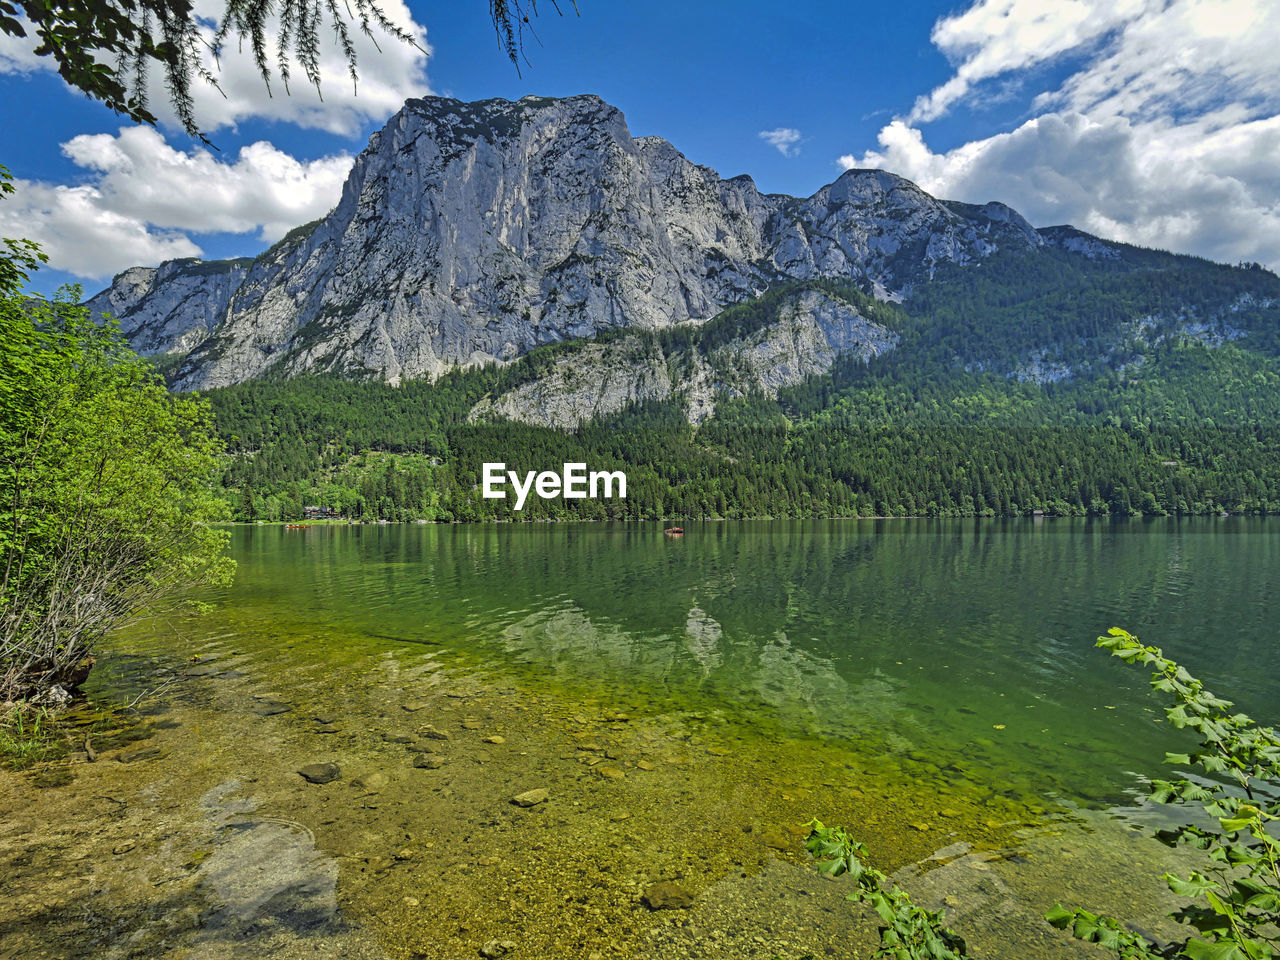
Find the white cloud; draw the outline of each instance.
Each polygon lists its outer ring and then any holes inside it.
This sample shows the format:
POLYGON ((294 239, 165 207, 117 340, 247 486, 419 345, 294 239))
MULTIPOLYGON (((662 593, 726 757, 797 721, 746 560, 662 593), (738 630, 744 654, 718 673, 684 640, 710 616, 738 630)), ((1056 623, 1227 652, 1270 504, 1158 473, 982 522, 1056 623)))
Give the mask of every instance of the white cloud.
MULTIPOLYGON (((249 46, 229 41, 218 64, 207 54, 204 64, 218 80, 220 90, 196 78, 191 84, 195 116, 200 127, 207 134, 252 118, 278 120, 348 136, 357 133, 364 123, 383 121, 402 106, 406 99, 431 93, 426 74, 426 30, 414 21, 404 0, 383 0, 381 7, 390 20, 417 37, 424 49, 417 49, 374 30, 376 43, 353 26, 351 36, 358 60, 359 85, 353 89, 345 60, 327 24, 322 24, 320 48, 321 94, 307 84, 301 67, 292 58, 289 95, 276 75, 269 92, 256 68, 249 46)), ((0 34, 0 73, 24 73, 53 69, 51 58, 33 56, 34 39, 20 40, 0 34)), ((153 68, 148 77, 149 108, 166 124, 176 124, 164 84, 163 71, 153 68)), ((195 0, 195 10, 205 42, 213 40, 213 24, 225 9, 225 0, 195 0)), ((277 74, 273 44, 268 43, 273 74, 277 74)))
POLYGON ((92 187, 66 187, 16 180, 17 192, 0 204, 0 235, 37 240, 50 257, 50 266, 87 279, 102 279, 130 265, 158 263, 166 259, 201 255, 200 247, 177 231, 154 231, 137 219, 121 215, 103 207, 100 194, 92 187))
POLYGON ((965 12, 938 20, 930 36, 935 45, 957 65, 955 75, 944 84, 917 100, 910 116, 911 122, 926 122, 942 116, 952 104, 966 96, 977 83, 1044 62, 1097 39, 1133 17, 1164 6, 1164 0, 980 0, 965 12))
POLYGON ((263 141, 242 148, 234 161, 224 163, 202 148, 183 153, 170 147, 159 133, 146 127, 123 128, 118 135, 81 135, 63 144, 63 152, 89 174, 86 185, 68 186, 18 180, 16 193, 0 204, 0 235, 26 237, 40 242, 50 256, 51 266, 88 279, 104 279, 129 266, 201 254, 200 247, 185 234, 211 232, 254 233, 261 241, 274 241, 293 227, 326 214, 336 203, 353 158, 344 154, 303 163, 263 141))
POLYGON ((38 57, 32 52, 35 48, 34 35, 30 23, 25 16, 20 14, 17 18, 27 34, 27 38, 18 38, 0 31, 0 74, 28 74, 38 71, 56 72, 56 65, 51 57, 38 57))
POLYGON ((881 129, 878 149, 839 157, 842 166, 882 167, 907 176, 935 195, 974 202, 1004 200, 1039 225, 1067 222, 1109 238, 1203 255, 1222 261, 1257 260, 1280 268, 1280 60, 1273 51, 1280 32, 1280 4, 1267 0, 979 0, 968 9, 936 23, 932 40, 956 65, 952 78, 917 100, 911 112, 881 129), (1036 115, 1007 132, 936 153, 920 128, 962 103, 979 101, 997 77, 1001 83, 1032 75, 1030 68, 1068 54, 1076 69, 1058 87, 1040 92, 1029 104, 1036 115))
POLYGON ((353 163, 351 155, 341 154, 303 163, 263 140, 243 147, 234 162, 223 162, 201 147, 185 153, 170 147, 159 133, 147 127, 122 128, 118 135, 79 135, 63 145, 63 152, 80 167, 97 173, 95 186, 112 210, 161 227, 174 227, 193 232, 256 232, 263 241, 274 241, 290 229, 327 212, 337 202, 342 185, 353 163))
POLYGON ((1040 107, 1064 107, 1101 116, 1179 116, 1213 110, 1224 103, 1237 102, 1256 109, 1270 103, 1273 111, 1280 99, 1280 60, 1276 55, 1276 42, 1280 34, 1280 5, 1271 0, 1174 0, 1126 21, 1113 40, 1097 57, 1068 79, 1060 90, 1047 92, 1036 101, 1040 107))
POLYGON ((801 132, 793 128, 778 128, 770 131, 761 131, 758 136, 776 148, 785 157, 793 157, 799 153, 798 143, 802 140, 801 132))

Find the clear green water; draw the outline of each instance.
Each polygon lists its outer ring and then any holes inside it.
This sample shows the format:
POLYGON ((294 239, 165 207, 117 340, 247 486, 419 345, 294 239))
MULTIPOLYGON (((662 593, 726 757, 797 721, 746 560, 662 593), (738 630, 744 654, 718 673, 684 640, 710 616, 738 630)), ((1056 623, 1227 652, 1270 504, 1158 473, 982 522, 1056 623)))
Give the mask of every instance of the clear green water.
POLYGON ((687 526, 684 538, 665 537, 657 525, 431 526, 240 528, 233 534, 240 575, 205 631, 262 629, 315 639, 290 655, 319 659, 331 655, 321 638, 333 632, 442 648, 501 671, 585 693, 649 698, 653 706, 718 708, 738 722, 779 724, 790 736, 868 742, 908 758, 956 761, 972 776, 1075 802, 1111 802, 1130 792, 1177 738, 1157 722, 1160 706, 1140 673, 1094 649, 1094 638, 1113 624, 1123 626, 1180 660, 1215 689, 1258 717, 1272 722, 1280 684, 1280 600, 1273 586, 1280 567, 1280 525, 1239 518, 1118 523, 1074 521, 1010 522, 883 521, 719 523, 687 526))
POLYGON ((1093 648, 1096 635, 1118 624, 1159 645, 1260 720, 1276 721, 1279 523, 1233 519, 1156 522, 778 522, 690 524, 678 540, 652 525, 238 527, 232 533, 238 576, 205 616, 157 621, 112 638, 91 680, 93 703, 73 739, 93 736, 99 760, 70 762, 51 783, 0 774, 0 929, 23 958, 314 956, 461 960, 493 940, 518 943, 520 956, 668 959, 869 955, 876 922, 845 904, 842 886, 818 878, 801 845, 810 817, 849 825, 928 906, 944 905, 977 956, 1061 960, 1098 955, 1042 922, 1055 901, 1103 909, 1173 939, 1161 874, 1187 866, 1151 838, 1151 811, 1133 803, 1166 751, 1179 745, 1143 675, 1093 648), (677 880, 695 897, 691 910, 649 911, 644 891, 677 880), (342 776, 319 786, 298 776, 305 764, 333 762, 342 776), (527 810, 511 798, 541 787, 549 799, 527 810), (141 712, 120 705, 159 685, 141 712))

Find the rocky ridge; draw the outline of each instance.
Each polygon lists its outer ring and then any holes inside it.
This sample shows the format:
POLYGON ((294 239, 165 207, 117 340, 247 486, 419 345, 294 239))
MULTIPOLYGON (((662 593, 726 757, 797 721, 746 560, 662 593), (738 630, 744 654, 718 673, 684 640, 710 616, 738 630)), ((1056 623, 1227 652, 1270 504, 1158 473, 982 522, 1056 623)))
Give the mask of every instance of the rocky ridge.
POLYGON ((179 389, 212 388, 262 376, 326 371, 389 380, 438 376, 452 367, 513 359, 539 346, 619 328, 654 330, 706 320, 784 280, 834 278, 857 283, 884 299, 897 299, 942 263, 973 263, 1001 248, 1039 247, 1046 241, 1021 216, 999 203, 975 206, 937 200, 903 178, 878 170, 851 170, 807 199, 761 193, 747 175, 727 179, 689 160, 661 137, 632 137, 620 111, 594 96, 465 102, 437 97, 409 101, 371 140, 352 168, 337 207, 319 222, 301 227, 257 259, 205 263, 187 260, 125 271, 88 303, 95 314, 114 314, 136 350, 180 358, 174 380, 179 389))
POLYGON ((713 416, 717 400, 758 392, 774 398, 781 388, 798 385, 810 376, 826 373, 840 356, 856 356, 866 361, 896 346, 898 334, 861 315, 854 305, 837 296, 808 289, 787 298, 771 323, 704 352, 694 348, 664 350, 660 343, 637 334, 605 342, 593 342, 556 359, 550 372, 476 405, 469 416, 473 421, 498 417, 570 431, 595 418, 620 412, 632 404, 654 400, 681 399, 690 423, 699 424, 713 416))

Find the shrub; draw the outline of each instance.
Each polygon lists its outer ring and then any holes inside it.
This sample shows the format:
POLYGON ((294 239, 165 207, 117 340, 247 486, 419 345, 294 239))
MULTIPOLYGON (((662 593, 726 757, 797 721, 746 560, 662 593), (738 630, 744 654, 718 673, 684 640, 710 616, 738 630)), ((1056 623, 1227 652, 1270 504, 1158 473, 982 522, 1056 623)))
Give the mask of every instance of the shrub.
POLYGON ((89 673, 95 641, 173 596, 199 585, 226 582, 235 566, 224 554, 227 534, 208 525, 224 516, 225 506, 212 490, 220 447, 213 437, 206 403, 195 398, 171 396, 144 361, 129 351, 115 327, 93 324, 73 287, 51 302, 29 299, 14 282, 0 285, 0 702, 24 698, 63 700, 89 673))

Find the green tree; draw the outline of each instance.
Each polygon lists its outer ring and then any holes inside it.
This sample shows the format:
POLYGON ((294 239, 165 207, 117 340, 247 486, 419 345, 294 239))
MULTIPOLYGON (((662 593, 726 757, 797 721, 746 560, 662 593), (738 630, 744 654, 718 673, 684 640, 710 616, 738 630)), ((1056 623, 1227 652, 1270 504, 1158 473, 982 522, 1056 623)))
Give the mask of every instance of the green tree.
POLYGON ((77 303, 80 293, 75 287, 49 302, 27 298, 15 282, 0 288, 0 699, 60 699, 88 676, 95 643, 108 633, 195 586, 228 582, 235 565, 224 553, 228 534, 209 525, 225 515, 225 503, 213 493, 221 444, 212 434, 207 404, 198 398, 170 396, 147 363, 128 350, 116 329, 95 325, 77 303))
MULTIPOLYGON (((206 66, 206 53, 216 59, 226 41, 233 39, 249 48, 269 92, 274 69, 287 93, 291 60, 301 66, 306 82, 320 90, 321 77, 319 62, 321 33, 327 26, 345 57, 350 81, 357 82, 357 59, 352 39, 355 30, 374 39, 375 31, 417 47, 415 38, 387 18, 377 0, 229 0, 210 44, 202 34, 192 0, 0 0, 0 31, 22 39, 34 33, 36 55, 52 57, 64 81, 136 122, 155 124, 156 118, 149 108, 146 83, 150 69, 161 69, 173 109, 189 134, 202 138, 194 111, 192 84, 198 80, 218 87, 217 75, 206 66)), ((537 0, 489 0, 489 11, 502 49, 517 67, 522 56, 523 32, 537 11, 537 0)))

